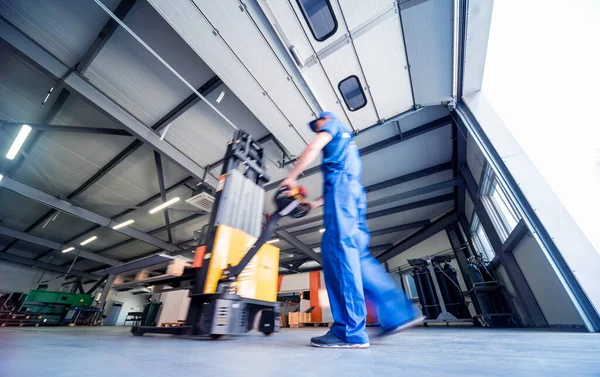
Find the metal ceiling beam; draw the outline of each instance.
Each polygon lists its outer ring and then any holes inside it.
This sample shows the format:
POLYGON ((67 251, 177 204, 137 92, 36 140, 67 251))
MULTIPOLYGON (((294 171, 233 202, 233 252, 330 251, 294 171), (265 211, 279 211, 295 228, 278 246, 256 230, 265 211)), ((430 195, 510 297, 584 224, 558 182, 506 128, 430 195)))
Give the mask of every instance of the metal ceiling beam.
POLYGON ((452 169, 452 165, 451 162, 447 162, 411 173, 401 176, 397 177, 374 184, 365 187, 366 192, 369 193, 373 192, 404 183, 438 173, 448 170, 452 169))
MULTIPOLYGON (((0 227, 0 234, 27 242, 33 244, 46 247, 55 250, 59 250, 65 247, 72 246, 68 244, 62 244, 23 232, 1 226, 0 227)), ((112 266, 116 266, 119 262, 113 259, 100 256, 75 246, 72 247, 76 247, 76 251, 72 252, 71 254, 87 259, 106 264, 112 266)))
MULTIPOLYGON (((366 218, 367 220, 380 217, 398 213, 445 202, 452 201, 454 197, 453 194, 447 194, 406 204, 366 214, 366 218)), ((296 223, 292 223, 278 228, 278 230, 291 228, 316 222, 322 221, 322 215, 314 216, 306 220, 296 223)))
MULTIPOLYGON (((83 219, 104 227, 110 227, 117 224, 112 220, 73 204, 68 201, 57 198, 51 195, 16 181, 11 178, 6 177, 0 182, 0 186, 24 196, 61 211, 83 219)), ((164 241, 130 227, 125 227, 115 231, 126 235, 144 242, 169 251, 179 251, 179 248, 164 241)))
POLYGON ((317 262, 322 265, 321 256, 313 250, 300 241, 295 237, 285 230, 276 231, 276 235, 277 235, 296 248, 300 252, 304 254, 317 262))
MULTIPOLYGON (((362 148, 359 151, 362 158, 370 154, 394 145, 427 133, 448 125, 452 123, 452 117, 448 115, 410 130, 362 148)), ((299 179, 305 178, 320 172, 321 165, 317 165, 304 171, 299 179)), ((282 179, 265 186, 266 191, 276 188, 284 180, 282 179)))
MULTIPOLYGON (((370 236, 374 237, 391 233, 408 230, 421 227, 426 226, 430 224, 430 220, 423 220, 425 221, 420 221, 408 223, 392 227, 370 232, 370 236)), ((313 233, 318 231, 323 227, 320 225, 318 226, 312 227, 293 232, 290 234, 295 237, 313 233)))
POLYGON ((93 274, 52 264, 31 259, 7 253, 0 253, 0 260, 3 260, 27 266, 36 267, 49 271, 70 275, 81 278, 97 280, 100 276, 93 274))
POLYGON ((453 178, 455 179, 448 180, 441 182, 422 187, 407 191, 387 197, 372 201, 368 203, 368 207, 373 207, 406 199, 412 198, 414 197, 432 193, 446 189, 452 188, 458 185, 463 181, 459 178, 453 178))
MULTIPOLYGON (((161 156, 158 152, 154 152, 155 163, 160 192, 162 203, 165 203, 167 200, 166 196, 164 178, 163 173, 163 169, 161 156)), ((172 243, 172 237, 171 226, 169 218, 168 210, 163 210, 166 229, 169 243, 172 243)))
MULTIPOLYGON (((115 31, 118 29, 119 25, 116 21, 111 18, 109 19, 92 44, 88 49, 76 66, 76 69, 80 72, 85 72, 98 54, 109 40, 115 31)), ((136 2, 136 0, 121 0, 114 13, 119 19, 123 20, 136 2)))
MULTIPOLYGON (((4 40, 23 57, 32 64, 40 69, 51 77, 57 78, 64 78, 63 82, 72 92, 77 94, 101 112, 122 126, 151 148, 169 159, 175 164, 200 180, 204 175, 204 169, 195 162, 172 145, 162 140, 155 130, 148 127, 91 84, 87 79, 78 72, 74 72, 28 37, 4 20, 0 20, 0 37, 4 40)), ((210 186, 216 187, 216 179, 209 175, 207 179, 210 186)))
POLYGON ((0 120, 0 124, 5 128, 12 127, 21 127, 24 123, 31 127, 34 131, 55 132, 85 133, 90 134, 101 134, 119 136, 133 136, 128 131, 120 129, 109 128, 91 127, 72 126, 58 125, 42 124, 23 122, 11 122, 3 120, 0 120))
POLYGON ((456 212, 452 212, 445 215, 432 223, 427 227, 417 232, 391 248, 378 254, 377 259, 381 262, 386 262, 407 250, 441 231, 445 230, 449 226, 457 222, 458 218, 456 212))
MULTIPOLYGON (((76 240, 97 229, 101 228, 101 225, 96 225, 80 233, 65 242, 65 244, 71 243, 76 240)), ((193 180, 193 177, 187 177, 171 186, 165 190, 167 194, 168 193, 180 187, 193 180)), ((134 207, 143 207, 155 200, 161 197, 160 193, 159 193, 135 205, 134 207)), ((113 217, 115 220, 130 213, 134 212, 137 208, 133 208, 124 211, 118 214, 113 217)), ((38 260, 54 252, 54 249, 47 252, 36 257, 35 259, 38 260)))
MULTIPOLYGON (((365 192, 370 193, 375 192, 389 187, 404 183, 448 170, 452 168, 451 162, 448 162, 418 171, 377 183, 365 187, 365 192)), ((322 215, 314 216, 304 220, 296 221, 292 224, 280 226, 279 229, 287 229, 312 223, 322 219, 322 215)), ((367 206, 371 206, 370 202, 367 206)))
MULTIPOLYGON (((287 264, 294 263, 304 263, 313 260, 305 257, 301 258, 292 258, 283 260, 280 258, 280 262, 287 264)), ((372 254, 381 250, 386 250, 393 246, 393 244, 389 243, 388 244, 384 244, 372 246, 368 247, 372 254)), ((311 249, 322 246, 320 244, 316 244, 308 245, 311 249)), ((280 251, 286 253, 295 252, 297 249, 290 249, 286 250, 280 251)))

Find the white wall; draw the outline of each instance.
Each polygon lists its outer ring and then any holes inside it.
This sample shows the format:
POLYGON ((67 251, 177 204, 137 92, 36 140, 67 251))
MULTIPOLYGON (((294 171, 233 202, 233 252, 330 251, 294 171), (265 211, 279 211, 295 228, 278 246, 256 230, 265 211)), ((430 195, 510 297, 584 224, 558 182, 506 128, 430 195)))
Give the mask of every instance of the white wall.
POLYGON ((189 306, 191 300, 188 296, 189 294, 189 290, 180 290, 176 291, 161 293, 158 301, 162 302, 160 314, 156 323, 171 322, 175 322, 186 319, 189 306))
POLYGON ((60 275, 43 270, 2 261, 0 264, 0 291, 11 292, 19 292, 26 293, 30 290, 37 288, 39 278, 43 275, 41 282, 51 279, 51 280, 47 282, 49 290, 59 291, 65 278, 53 279, 60 275))
MULTIPOLYGON (((143 312, 144 307, 147 302, 150 295, 134 295, 129 292, 118 292, 112 289, 111 289, 106 301, 113 301, 122 302, 123 304, 122 308, 119 314, 116 325, 123 325, 126 318, 128 312, 143 312)), ((127 325, 131 325, 133 322, 127 322, 127 325)))
MULTIPOLYGON (((481 91, 464 98, 467 104, 480 124, 483 130, 518 185, 539 219, 550 236, 579 283, 596 309, 600 312, 600 285, 597 278, 600 267, 600 255, 570 214, 552 188, 546 181, 536 166, 521 147, 509 129, 481 91)), ((581 191, 578 195, 586 197, 586 191, 581 191)), ((551 264, 555 274, 557 269, 551 264)), ((547 250, 542 250, 545 255, 547 250)))
POLYGON ((517 246, 513 251, 514 256, 526 279, 528 284, 534 295, 549 325, 584 325, 583 321, 576 310, 565 289, 562 285, 544 254, 534 238, 530 236, 526 236, 517 246))

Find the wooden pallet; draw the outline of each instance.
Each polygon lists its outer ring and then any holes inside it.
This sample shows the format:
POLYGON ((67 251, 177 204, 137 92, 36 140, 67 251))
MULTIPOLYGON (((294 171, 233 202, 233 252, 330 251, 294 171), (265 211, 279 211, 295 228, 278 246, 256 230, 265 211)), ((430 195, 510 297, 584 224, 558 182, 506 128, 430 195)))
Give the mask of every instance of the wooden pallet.
POLYGON ((304 327, 331 327, 332 323, 326 322, 304 322, 306 323, 302 323, 300 324, 304 327))
POLYGON ((160 324, 160 327, 180 327, 185 326, 185 322, 164 322, 160 324))

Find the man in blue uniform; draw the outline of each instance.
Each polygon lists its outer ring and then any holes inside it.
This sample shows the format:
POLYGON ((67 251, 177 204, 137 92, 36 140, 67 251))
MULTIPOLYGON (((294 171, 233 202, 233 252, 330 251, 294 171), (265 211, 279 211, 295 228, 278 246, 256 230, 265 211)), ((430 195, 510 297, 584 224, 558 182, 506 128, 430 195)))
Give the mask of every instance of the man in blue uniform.
POLYGON ((321 168, 324 179, 323 196, 310 204, 314 208, 324 204, 324 217, 325 231, 323 235, 321 247, 325 280, 334 322, 329 332, 323 336, 312 338, 311 345, 323 348, 365 348, 370 345, 366 329, 366 311, 365 296, 376 305, 380 322, 382 327, 381 335, 389 335, 423 322, 423 318, 420 312, 397 286, 384 269, 370 253, 368 248, 370 237, 365 215, 367 208, 366 193, 361 182, 362 162, 351 131, 330 112, 322 112, 317 120, 311 121, 310 126, 317 135, 311 144, 307 146, 287 178, 282 182, 281 186, 295 187, 298 176, 323 152, 323 156, 321 168))

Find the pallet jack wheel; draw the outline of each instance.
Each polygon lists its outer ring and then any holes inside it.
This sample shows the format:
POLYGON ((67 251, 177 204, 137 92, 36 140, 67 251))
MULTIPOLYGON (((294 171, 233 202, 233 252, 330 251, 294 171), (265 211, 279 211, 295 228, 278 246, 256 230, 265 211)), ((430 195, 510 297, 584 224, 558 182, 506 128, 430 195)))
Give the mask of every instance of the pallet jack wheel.
POLYGON ((222 334, 210 334, 211 339, 216 340, 222 340, 226 338, 226 336, 222 334))

